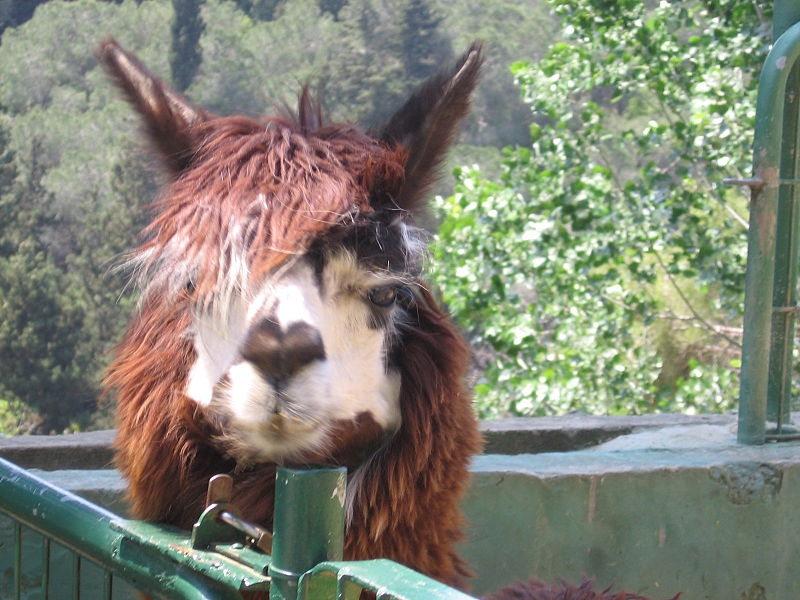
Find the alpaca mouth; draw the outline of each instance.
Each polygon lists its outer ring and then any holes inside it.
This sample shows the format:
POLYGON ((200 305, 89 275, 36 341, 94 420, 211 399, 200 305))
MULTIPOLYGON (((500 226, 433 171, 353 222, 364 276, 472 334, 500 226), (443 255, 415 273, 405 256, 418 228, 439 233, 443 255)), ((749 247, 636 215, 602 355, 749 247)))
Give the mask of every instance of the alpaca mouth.
POLYGON ((320 447, 324 435, 319 422, 313 419, 306 419, 283 410, 273 412, 267 417, 252 420, 247 422, 233 418, 229 415, 216 423, 220 433, 216 438, 227 455, 235 459, 243 468, 256 463, 267 461, 283 464, 287 461, 301 458, 320 447))
MULTIPOLYGON (((318 420, 309 416, 300 415, 288 405, 292 404, 284 399, 278 405, 266 410, 263 406, 243 415, 237 413, 230 407, 234 403, 227 389, 228 382, 224 381, 217 385, 210 407, 205 412, 216 425, 226 438, 230 435, 237 436, 243 434, 250 438, 260 438, 280 441, 292 437, 306 435, 320 429, 318 420)), ((261 403, 256 402, 252 404, 257 406, 261 403)))
POLYGON ((309 420, 305 420, 295 415, 282 411, 277 411, 272 413, 268 419, 257 426, 258 432, 263 435, 277 436, 290 435, 311 431, 316 425, 309 420))

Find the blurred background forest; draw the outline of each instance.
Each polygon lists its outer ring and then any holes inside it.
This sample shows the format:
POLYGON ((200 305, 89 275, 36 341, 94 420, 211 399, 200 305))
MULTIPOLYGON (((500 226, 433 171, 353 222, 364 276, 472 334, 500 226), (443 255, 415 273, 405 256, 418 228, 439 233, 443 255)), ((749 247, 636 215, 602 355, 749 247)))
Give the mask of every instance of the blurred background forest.
POLYGON ((747 216, 745 195, 721 184, 722 178, 748 176, 758 71, 768 49, 771 26, 770 4, 751 0, 699 0, 655 3, 642 0, 461 0, 162 0, 70 1, 0 0, 0 432, 54 432, 112 426, 113 397, 99 403, 103 371, 137 298, 115 266, 136 241, 161 178, 140 147, 134 116, 108 83, 91 52, 99 40, 111 34, 193 101, 221 114, 274 112, 275 104, 292 103, 303 81, 320 93, 330 119, 372 124, 386 117, 418 83, 477 39, 485 42, 488 60, 472 111, 425 223, 431 234, 431 282, 474 345, 472 380, 480 416, 557 414, 575 410, 600 413, 727 411, 735 405, 738 381, 747 216))

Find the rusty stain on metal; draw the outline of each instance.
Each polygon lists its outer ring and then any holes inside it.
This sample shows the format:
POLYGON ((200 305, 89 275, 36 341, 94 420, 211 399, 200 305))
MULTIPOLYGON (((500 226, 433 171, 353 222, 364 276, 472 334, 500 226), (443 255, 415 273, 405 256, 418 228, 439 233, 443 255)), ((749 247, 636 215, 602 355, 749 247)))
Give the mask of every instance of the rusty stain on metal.
POLYGON ((763 166, 757 170, 759 171, 754 179, 762 181, 764 186, 769 187, 777 187, 780 182, 780 177, 779 168, 775 166, 763 166))
POLYGON ((800 312, 800 305, 796 305, 792 306, 781 306, 773 307, 773 312, 780 313, 795 313, 800 312))

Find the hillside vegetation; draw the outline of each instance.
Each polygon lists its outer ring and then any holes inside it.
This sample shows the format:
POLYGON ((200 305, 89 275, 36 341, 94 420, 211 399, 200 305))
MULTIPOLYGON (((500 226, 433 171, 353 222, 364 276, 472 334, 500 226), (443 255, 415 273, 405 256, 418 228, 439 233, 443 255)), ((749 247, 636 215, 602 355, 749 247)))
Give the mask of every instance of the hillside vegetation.
POLYGON ((273 112, 276 105, 290 104, 304 81, 320 94, 331 119, 373 124, 385 117, 413 87, 476 39, 486 42, 487 68, 459 144, 426 224, 432 231, 434 284, 475 347, 473 378, 481 415, 550 414, 579 409, 595 412, 639 412, 655 410, 725 410, 733 406, 737 387, 746 223, 745 199, 739 190, 720 187, 721 178, 748 174, 757 73, 767 49, 771 15, 762 3, 730 0, 651 4, 640 0, 520 2, 513 0, 188 0, 46 1, 12 0, 0 8, 0 432, 46 432, 109 426, 113 397, 98 405, 103 370, 137 300, 116 266, 136 241, 161 178, 140 147, 135 118, 107 81, 91 53, 99 39, 112 35, 191 99, 220 114, 273 112))

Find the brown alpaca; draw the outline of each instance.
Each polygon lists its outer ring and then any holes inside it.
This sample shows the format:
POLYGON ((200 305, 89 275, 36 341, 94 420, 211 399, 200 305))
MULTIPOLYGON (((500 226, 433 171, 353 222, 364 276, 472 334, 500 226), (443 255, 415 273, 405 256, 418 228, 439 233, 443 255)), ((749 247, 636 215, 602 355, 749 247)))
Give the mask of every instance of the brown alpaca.
POLYGON ((410 219, 419 209, 467 108, 482 62, 480 45, 472 45, 454 66, 429 79, 386 124, 368 134, 351 125, 326 124, 304 90, 297 114, 258 120, 242 117, 220 117, 202 110, 165 86, 111 39, 99 47, 97 55, 143 120, 147 137, 165 165, 170 181, 158 203, 141 245, 128 262, 143 288, 139 310, 117 350, 107 381, 118 397, 116 461, 129 483, 129 496, 135 517, 190 528, 202 511, 209 476, 225 472, 234 476, 234 502, 246 519, 272 528, 275 464, 330 463, 348 466, 346 559, 390 558, 447 583, 462 587, 470 571, 453 547, 462 537, 462 518, 458 504, 468 481, 468 462, 482 444, 464 380, 469 350, 419 278, 424 243, 410 219))
POLYGON ((107 41, 97 54, 142 117, 150 140, 166 164, 171 181, 130 264, 144 284, 140 308, 117 350, 107 381, 118 397, 117 462, 128 482, 134 516, 189 528, 201 513, 209 476, 225 472, 234 476, 234 501, 245 518, 271 528, 275 463, 329 462, 348 466, 350 474, 346 558, 389 557, 455 586, 470 572, 452 546, 461 536, 462 522, 458 502, 468 480, 467 462, 480 449, 480 436, 462 380, 468 357, 466 346, 418 277, 423 243, 408 219, 420 206, 460 120, 465 116, 481 63, 480 48, 473 45, 454 67, 433 78, 372 136, 350 125, 326 125, 304 92, 297 114, 257 121, 243 117, 220 118, 195 107, 169 89, 113 41, 107 41), (323 402, 313 400, 317 385, 342 388, 323 402), (342 368, 354 383, 319 381, 342 368), (368 381, 383 394, 369 391, 359 400, 354 386, 368 381), (292 306, 308 288, 315 297, 307 307, 292 306), (272 286, 291 295, 288 302, 275 298, 272 286), (232 409, 240 392, 250 407, 232 409), (205 355, 210 347, 222 349, 223 358, 205 355), (350 323, 331 324, 330 319, 350 319, 350 323))

